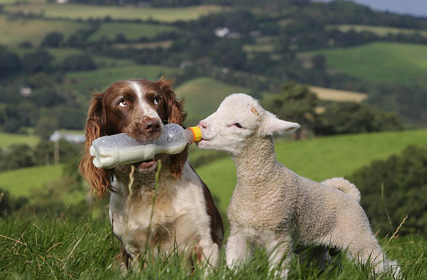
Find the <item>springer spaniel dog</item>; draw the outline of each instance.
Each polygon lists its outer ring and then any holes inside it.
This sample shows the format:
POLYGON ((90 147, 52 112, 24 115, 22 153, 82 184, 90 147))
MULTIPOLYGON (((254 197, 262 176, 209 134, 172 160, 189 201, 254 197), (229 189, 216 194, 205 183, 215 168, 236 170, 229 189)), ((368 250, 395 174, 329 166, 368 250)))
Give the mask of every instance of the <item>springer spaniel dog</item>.
POLYGON ((85 153, 79 165, 80 172, 90 185, 92 191, 99 197, 104 197, 110 189, 109 217, 114 235, 121 241, 120 267, 129 268, 132 260, 137 265, 138 256, 150 250, 155 255, 159 253, 167 255, 176 252, 188 260, 192 267, 194 262, 216 266, 218 261, 219 251, 223 236, 223 224, 219 212, 207 187, 187 161, 188 148, 176 155, 160 154, 149 160, 127 165, 121 165, 109 170, 98 169, 93 164, 89 151, 92 141, 102 136, 124 133, 138 140, 158 139, 164 125, 168 123, 182 124, 186 117, 183 107, 183 100, 179 101, 172 89, 172 82, 162 78, 156 82, 145 80, 127 80, 114 83, 104 93, 94 93, 90 106, 86 126, 86 146, 85 153))

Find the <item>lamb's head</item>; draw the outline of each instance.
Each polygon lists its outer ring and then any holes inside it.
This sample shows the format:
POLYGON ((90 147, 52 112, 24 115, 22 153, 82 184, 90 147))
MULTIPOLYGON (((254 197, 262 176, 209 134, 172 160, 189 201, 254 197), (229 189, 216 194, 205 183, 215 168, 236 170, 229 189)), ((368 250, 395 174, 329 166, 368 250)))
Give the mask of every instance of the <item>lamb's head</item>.
POLYGON ((224 150, 235 156, 240 154, 243 150, 249 138, 254 137, 268 137, 276 133, 278 134, 291 133, 298 129, 300 124, 284 121, 279 119, 271 113, 263 109, 256 100, 248 95, 239 93, 228 96, 220 105, 217 111, 199 123, 202 132, 203 140, 197 143, 198 147, 202 149, 207 149, 224 150))

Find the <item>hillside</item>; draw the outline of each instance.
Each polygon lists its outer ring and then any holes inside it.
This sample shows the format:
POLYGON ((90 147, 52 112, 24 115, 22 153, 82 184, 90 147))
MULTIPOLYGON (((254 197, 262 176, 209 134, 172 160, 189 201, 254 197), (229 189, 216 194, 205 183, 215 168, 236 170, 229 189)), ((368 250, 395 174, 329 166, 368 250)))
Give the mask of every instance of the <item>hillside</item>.
MULTIPOLYGON (((370 134, 350 135, 327 137, 303 141, 298 141, 290 142, 277 139, 275 143, 276 152, 278 161, 290 169, 301 175, 316 181, 321 181, 329 178, 349 175, 359 168, 368 164, 373 160, 384 159, 403 150, 408 145, 413 143, 423 145, 427 144, 427 130, 413 130, 415 131, 374 133, 370 134)), ((219 198, 219 206, 221 211, 225 212, 233 192, 236 181, 235 169, 234 162, 228 157, 216 161, 196 169, 200 176, 209 187, 214 195, 219 198)))

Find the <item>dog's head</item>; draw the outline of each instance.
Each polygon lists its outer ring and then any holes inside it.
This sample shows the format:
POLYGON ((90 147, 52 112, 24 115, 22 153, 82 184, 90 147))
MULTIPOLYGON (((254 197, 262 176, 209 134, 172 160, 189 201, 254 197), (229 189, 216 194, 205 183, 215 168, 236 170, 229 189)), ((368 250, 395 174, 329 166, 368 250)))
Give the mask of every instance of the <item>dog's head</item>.
MULTIPOLYGON (((124 133, 138 140, 151 140, 159 137, 165 124, 172 123, 182 124, 186 117, 183 107, 183 100, 179 101, 172 89, 172 81, 161 79, 156 82, 145 80, 126 80, 115 83, 102 93, 95 93, 90 104, 86 126, 86 148, 85 153, 79 165, 80 172, 87 180, 98 196, 104 196, 114 174, 114 169, 108 170, 99 169, 94 166, 89 151, 91 145, 94 140, 102 136, 124 133)), ((169 156, 169 166, 171 174, 175 177, 180 177, 187 156, 188 148, 179 154, 169 156)), ((154 173, 157 168, 157 157, 150 160, 134 164, 136 171, 142 173, 154 173)))
POLYGON ((220 105, 216 112, 200 122, 198 126, 202 129, 203 140, 197 143, 198 147, 202 149, 208 149, 225 150, 233 155, 237 155, 241 153, 245 146, 246 141, 251 137, 265 137, 277 134, 291 133, 300 127, 299 124, 280 120, 271 113, 263 109, 255 99, 248 95, 244 94, 232 94, 226 98, 220 105))

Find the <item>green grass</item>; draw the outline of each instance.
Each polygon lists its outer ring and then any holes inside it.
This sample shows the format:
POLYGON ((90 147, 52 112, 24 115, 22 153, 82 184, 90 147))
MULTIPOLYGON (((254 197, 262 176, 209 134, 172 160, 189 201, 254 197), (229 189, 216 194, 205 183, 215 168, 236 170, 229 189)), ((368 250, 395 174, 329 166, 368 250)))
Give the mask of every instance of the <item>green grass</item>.
MULTIPOLYGON (((333 177, 337 177, 349 175, 359 168, 368 164, 373 160, 384 159, 394 154, 398 154, 408 145, 413 143, 420 144, 427 144, 427 130, 414 130, 412 131, 375 133, 367 134, 347 135, 331 137, 326 137, 302 141, 295 141, 293 142, 277 140, 275 146, 278 161, 297 173, 302 176, 318 181, 333 177)), ((231 158, 227 157, 195 169, 206 184, 207 184, 214 196, 219 198, 219 207, 222 213, 225 213, 232 195, 236 182, 236 171, 234 163, 231 158)))
MULTIPOLYGON (((0 264, 0 273, 3 279, 122 279, 116 260, 116 256, 119 252, 119 243, 113 235, 106 217, 101 215, 99 219, 93 221, 87 218, 76 221, 65 219, 39 219, 31 217, 12 217, 0 221, 0 264)), ((246 267, 235 273, 225 267, 224 250, 221 250, 221 257, 220 266, 207 277, 203 277, 203 270, 199 266, 194 273, 189 274, 180 257, 175 254, 149 259, 149 265, 140 271, 131 270, 125 279, 247 279, 274 279, 268 272, 266 256, 261 250, 256 250, 246 267)), ((427 242, 425 238, 417 236, 409 236, 393 240, 385 249, 388 257, 397 260, 403 270, 405 279, 410 280, 427 279, 427 242)), ((299 262, 296 254, 290 266, 289 279, 338 279, 342 280, 347 279, 369 280, 378 279, 388 280, 393 278, 386 275, 380 278, 371 277, 369 269, 359 266, 340 255, 334 258, 334 262, 328 265, 325 271, 321 272, 314 264, 299 262)), ((384 246, 387 240, 381 240, 380 243, 384 246)))
POLYGON ((32 20, 24 19, 8 19, 5 15, 0 15, 0 44, 15 47, 24 41, 30 41, 35 46, 39 46, 46 35, 54 31, 62 33, 66 39, 72 34, 76 32, 79 29, 88 27, 88 24, 83 23, 55 20, 42 20, 36 19, 32 20))
POLYGON ((149 66, 131 64, 124 66, 102 68, 92 71, 86 71, 74 72, 66 74, 66 77, 68 85, 58 87, 58 89, 75 92, 80 98, 85 101, 89 100, 91 92, 101 92, 107 89, 113 83, 121 80, 132 79, 141 79, 157 80, 162 75, 167 76, 179 72, 177 68, 166 67, 162 66, 149 66))
POLYGON ((45 184, 61 177, 62 173, 63 165, 52 165, 50 166, 39 166, 8 171, 0 172, 0 188, 5 191, 8 191, 11 196, 16 198, 22 196, 28 197, 31 200, 30 194, 32 189, 41 189, 45 184))
POLYGON ((180 20, 185 21, 198 19, 200 16, 222 11, 223 7, 212 5, 207 5, 184 8, 150 8, 146 7, 142 8, 89 5, 69 4, 59 5, 51 3, 44 4, 40 3, 28 3, 30 4, 16 5, 11 5, 4 7, 5 11, 13 13, 22 13, 27 14, 31 13, 36 14, 42 14, 47 18, 81 19, 86 20, 91 19, 102 19, 109 17, 114 20, 124 19, 129 20, 147 20, 151 19, 163 22, 172 22, 180 20))
POLYGON ((423 30, 410 29, 402 28, 398 28, 382 26, 376 26, 358 25, 344 24, 346 25, 341 25, 331 26, 327 28, 338 28, 341 32, 346 32, 352 29, 356 31, 357 32, 361 32, 366 31, 371 32, 379 36, 385 36, 388 34, 397 34, 401 33, 407 35, 414 34, 418 33, 423 36, 427 36, 427 32, 423 30))
POLYGON ((120 34, 124 35, 127 40, 136 40, 142 37, 146 38, 151 39, 155 38, 158 34, 165 32, 170 32, 178 30, 175 27, 167 25, 148 24, 128 23, 121 23, 102 23, 97 31, 89 37, 89 41, 98 41, 102 38, 106 38, 110 40, 115 40, 116 36, 120 34))
POLYGON ((394 43, 372 43, 370 44, 355 47, 315 51, 316 54, 320 53, 326 56, 328 67, 332 68, 338 71, 363 80, 375 82, 397 82, 409 85, 416 83, 422 83, 426 85, 425 79, 427 78, 427 46, 423 45, 394 43))
POLYGON ((40 142, 40 138, 38 136, 30 135, 23 135, 6 133, 0 132, 0 148, 6 148, 9 146, 13 144, 26 144, 30 146, 35 146, 40 142))
POLYGON ((181 85, 174 90, 180 98, 184 97, 186 99, 185 108, 188 112, 187 125, 194 125, 198 123, 198 121, 204 118, 215 111, 225 97, 232 93, 249 92, 249 89, 238 86, 232 86, 207 77, 202 78, 197 78, 189 81, 181 85))

